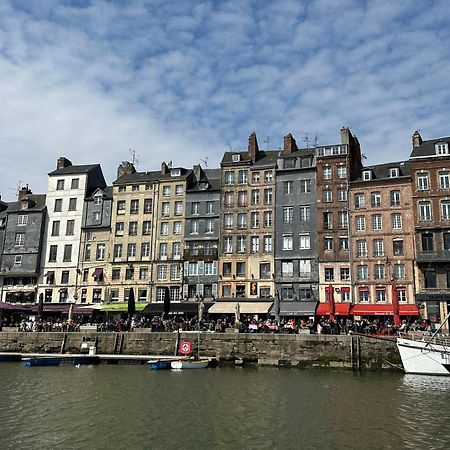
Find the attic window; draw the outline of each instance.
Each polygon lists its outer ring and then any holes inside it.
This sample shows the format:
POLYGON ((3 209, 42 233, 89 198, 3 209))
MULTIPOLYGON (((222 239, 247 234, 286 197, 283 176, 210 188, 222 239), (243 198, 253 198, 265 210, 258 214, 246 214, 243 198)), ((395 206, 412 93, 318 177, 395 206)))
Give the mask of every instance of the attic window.
POLYGON ((440 142, 436 144, 435 143, 435 147, 436 155, 447 155, 449 154, 448 147, 448 143, 446 142, 440 142))
POLYGON ((202 190, 206 190, 208 187, 208 183, 206 182, 202 182, 199 184, 199 188, 202 190))
POLYGON ((102 201, 102 197, 100 196, 95 196, 94 199, 94 204, 97 205, 101 205, 102 201))
POLYGON ((22 210, 24 210, 28 209, 29 206, 28 201, 28 200, 24 200, 20 202, 22 203, 21 204, 20 206, 22 210))
POLYGON ((372 178, 372 171, 370 170, 367 170, 363 171, 363 180, 366 181, 371 180, 372 178))
POLYGON ((399 176, 399 169, 397 168, 389 168, 389 177, 391 178, 395 178, 399 176))
POLYGON ((175 169, 171 169, 171 177, 176 177, 181 175, 181 170, 178 168, 173 168, 175 169))
POLYGON ((242 155, 238 154, 233 154, 232 157, 232 161, 235 162, 240 162, 240 156, 242 155))

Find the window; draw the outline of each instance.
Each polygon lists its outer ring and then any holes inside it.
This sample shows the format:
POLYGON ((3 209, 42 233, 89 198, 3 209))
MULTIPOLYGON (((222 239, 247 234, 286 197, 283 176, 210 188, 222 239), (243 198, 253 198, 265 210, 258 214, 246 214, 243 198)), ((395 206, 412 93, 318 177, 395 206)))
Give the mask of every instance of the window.
POLYGON ((26 226, 28 222, 28 215, 18 215, 17 227, 18 226, 26 226))
POLYGON ((101 205, 102 203, 102 197, 99 195, 98 195, 94 197, 94 205, 101 205))
POLYGON ((328 180, 332 179, 332 168, 328 166, 325 166, 323 169, 323 178, 324 180, 328 180))
POLYGON ((16 233, 15 238, 15 245, 18 246, 24 246, 25 238, 25 234, 23 233, 16 233))
POLYGON ((244 253, 246 250, 246 237, 244 236, 237 236, 237 240, 236 251, 239 253, 244 253))
POLYGON ((333 238, 329 237, 325 237, 324 240, 324 250, 327 251, 332 251, 333 249, 333 238))
POLYGON ((79 187, 79 178, 73 178, 71 181, 71 189, 78 189, 79 187))
POLYGON ((393 242, 393 252, 394 256, 403 256, 404 254, 404 250, 403 239, 394 239, 393 242))
POLYGON ((170 192, 171 192, 170 186, 166 186, 168 185, 162 187, 164 188, 162 190, 163 196, 170 196, 170 192))
POLYGON ((329 282, 334 281, 334 268, 324 268, 324 276, 325 282, 329 282))
POLYGON ((126 192, 126 186, 119 186, 118 188, 118 192, 126 192))
POLYGON ((272 212, 270 211, 265 211, 263 216, 264 220, 264 227, 266 227, 267 228, 272 226, 272 212))
POLYGON ((272 251, 272 236, 268 235, 267 235, 263 237, 264 247, 264 252, 266 252, 267 253, 272 251))
POLYGON ((175 188, 175 195, 182 195, 183 193, 183 185, 176 185, 175 188))
POLYGON ((311 275, 311 261, 308 259, 304 259, 306 260, 299 260, 299 276, 303 278, 309 278, 311 275))
POLYGON ((349 281, 350 279, 350 269, 348 268, 340 268, 340 280, 343 281, 349 281))
POLYGON ((232 229, 233 227, 233 214, 231 214, 227 213, 229 214, 224 214, 224 228, 227 229, 232 229))
POLYGON ((291 261, 283 261, 282 264, 282 276, 285 277, 293 277, 293 262, 291 261))
POLYGON ((152 203, 153 205, 152 199, 144 199, 144 214, 147 214, 152 213, 152 203))
POLYGON ((166 243, 160 243, 159 248, 159 257, 162 258, 167 258, 168 254, 168 244, 166 243))
POLYGON ((72 245, 70 244, 64 246, 63 260, 64 262, 68 262, 71 261, 72 253, 72 245))
POLYGON ((125 200, 120 200, 118 201, 117 202, 117 214, 125 214, 126 207, 126 203, 125 200))
POLYGON ((432 219, 432 215, 431 202, 429 201, 422 201, 424 202, 419 202, 419 220, 422 221, 431 221, 432 219))
POLYGON ((224 277, 230 277, 231 275, 231 262, 224 262, 222 266, 222 272, 224 277))
POLYGON ((99 212, 94 212, 94 221, 98 221, 97 222, 101 220, 101 213, 99 212))
POLYGON ((198 263, 196 262, 189 262, 188 265, 188 275, 191 276, 198 276, 199 274, 198 267, 198 263))
POLYGON ((447 170, 443 171, 441 171, 438 173, 439 181, 439 188, 442 189, 450 189, 450 172, 447 170))
POLYGON ((417 190, 429 190, 430 186, 429 185, 429 174, 426 172, 419 172, 421 173, 417 173, 417 190))
POLYGON ((429 251, 433 251, 434 249, 433 238, 433 234, 431 233, 422 233, 421 236, 422 251, 426 252, 429 251))
POLYGON ((224 195, 224 202, 226 207, 232 207, 234 202, 233 199, 233 193, 231 192, 225 192, 224 195))
POLYGON ((357 278, 359 281, 363 281, 368 279, 368 266, 366 265, 358 265, 357 268, 357 278))
POLYGON ((84 261, 90 261, 91 257, 91 244, 87 244, 85 245, 84 254, 84 261))
POLYGON ((394 279, 403 279, 406 277, 405 266, 404 264, 395 264, 394 267, 393 271, 393 275, 394 279))
POLYGON ((204 265, 204 275, 208 276, 217 274, 217 269, 216 271, 217 265, 213 262, 205 262, 204 265))
POLYGON ((363 174, 363 179, 364 181, 368 181, 372 179, 372 170, 365 170, 364 172, 363 170, 362 176, 363 174))
POLYGON ((161 222, 160 227, 160 235, 168 235, 169 229, 169 223, 167 222, 161 222))
POLYGON ((380 256, 384 256, 384 245, 383 240, 379 239, 375 239, 374 241, 373 239, 373 256, 375 257, 380 256))
POLYGON ((292 223, 293 219, 293 207, 284 207, 283 209, 283 213, 284 223, 292 223))
POLYGON ((57 258, 57 245, 50 245, 49 252, 49 262, 56 262, 57 258))
POLYGON ((331 230, 333 227, 333 222, 332 213, 330 212, 324 212, 323 215, 323 226, 325 230, 331 230))
POLYGON ((226 171, 224 177, 226 186, 227 185, 233 185, 234 183, 234 172, 232 171, 226 171))
POLYGON ((339 228, 342 229, 348 229, 348 212, 346 211, 340 211, 342 212, 338 212, 338 216, 339 228))
POLYGON ((139 191, 140 186, 138 185, 132 185, 132 191, 134 192, 139 191))
POLYGON ((381 193, 379 192, 371 192, 371 207, 380 207, 381 205, 381 193))
POLYGON ((206 213, 209 214, 213 214, 214 212, 214 202, 210 201, 207 201, 206 204, 206 213))
POLYGON ((357 257, 367 257, 367 244, 366 240, 358 240, 356 241, 357 253, 357 257))
POLYGON ((61 274, 61 284, 67 284, 69 281, 69 271, 62 271, 61 274))
POLYGON ((232 253, 232 237, 230 236, 225 236, 223 242, 223 249, 224 253, 232 253))
POLYGON ((254 228, 259 228, 259 212, 252 212, 251 215, 251 227, 254 228))
POLYGON ((156 300, 158 301, 162 301, 165 299, 166 289, 167 288, 161 287, 157 287, 156 292, 156 300))
POLYGON ((271 264, 269 263, 260 263, 260 279, 270 279, 271 277, 271 264))
POLYGON ((346 166, 344 165, 338 165, 337 168, 337 174, 338 178, 345 178, 347 177, 347 173, 346 166))
POLYGON ((343 202, 347 201, 347 189, 345 188, 338 188, 337 193, 338 197, 338 201, 342 201, 343 202))
POLYGON ((89 276, 89 269, 83 269, 82 279, 84 283, 88 282, 89 276))
POLYGON ((283 191, 285 195, 288 195, 292 193, 293 191, 294 182, 292 181, 284 181, 283 184, 283 191))
POLYGON ((171 279, 174 280, 179 280, 181 277, 181 268, 179 264, 172 264, 171 267, 171 279))
POLYGON ((52 230, 51 235, 54 236, 59 236, 60 230, 60 221, 53 221, 52 224, 52 230))
POLYGON ((285 250, 292 250, 293 248, 293 236, 290 234, 286 234, 282 236, 282 249, 285 250))
POLYGON ((252 236, 251 239, 251 251, 252 253, 256 253, 259 252, 259 236, 252 236))
POLYGON ((245 297, 245 285, 236 285, 236 296, 237 298, 241 298, 245 297))
POLYGON ((197 220, 193 220, 192 219, 191 224, 190 234, 198 234, 199 232, 199 221, 197 220))
POLYGON ((375 293, 376 291, 376 302, 386 302, 386 289, 383 287, 377 287, 375 293))
POLYGON ((166 280, 167 278, 167 265, 158 265, 157 268, 157 279, 160 280, 166 280))
POLYGON ((304 233, 299 235, 299 247, 301 250, 306 249, 310 249, 310 236, 308 233, 304 233))
POLYGON ((181 246, 179 242, 174 242, 172 245, 172 255, 175 259, 175 257, 179 257, 181 254, 181 246))
POLYGON ((141 244, 141 258, 145 257, 149 257, 150 255, 150 243, 146 242, 145 242, 141 244))
POLYGON ((61 212, 62 210, 62 199, 55 199, 54 208, 54 212, 61 212))
POLYGON ((129 222, 129 229, 128 234, 131 236, 137 235, 138 227, 138 225, 136 221, 131 221, 133 222, 129 222))
POLYGON ((137 199, 132 199, 130 203, 130 214, 138 214, 139 210, 139 200, 137 199))
POLYGON ((264 179, 265 183, 271 183, 273 180, 273 175, 272 171, 265 171, 264 174, 264 179))
POLYGON ((310 179, 306 179, 304 180, 300 180, 300 193, 310 193, 311 191, 311 181, 310 179))
POLYGON ((396 190, 392 191, 390 191, 390 202, 391 206, 399 206, 400 204, 400 191, 396 190))
POLYGON ((369 293, 367 288, 359 288, 359 302, 361 303, 365 303, 369 302, 369 293))
POLYGON ((21 266, 22 262, 22 255, 15 255, 14 262, 14 266, 21 266))
POLYGON ((450 249, 450 233, 443 233, 443 242, 444 250, 449 251, 450 249))
POLYGON ((293 287, 291 286, 282 286, 281 291, 281 298, 284 300, 292 300, 294 296, 293 287))
POLYGON ((407 302, 407 297, 406 288, 402 287, 398 287, 397 290, 397 297, 398 301, 403 303, 406 302, 407 302))
POLYGON ((340 237, 339 240, 339 250, 349 251, 347 250, 349 249, 348 238, 346 237, 340 237))
POLYGON ((398 230, 402 229, 402 215, 399 213, 395 213, 391 215, 391 219, 392 227, 393 229, 398 230))
POLYGON ((96 259, 97 261, 101 261, 105 260, 105 244, 97 244, 96 251, 96 259))
POLYGON ((341 302, 350 302, 350 288, 346 287, 342 287, 341 290, 341 302))
POLYGON ((247 191, 239 191, 238 194, 238 206, 242 206, 241 207, 249 205, 248 204, 248 202, 247 191))
POLYGON ((364 231, 366 227, 365 222, 365 216, 357 216, 355 217, 356 225, 356 230, 359 231, 364 231))
POLYGON ((374 265, 374 279, 378 280, 386 278, 385 277, 385 266, 381 264, 378 264, 374 265))
POLYGON ((114 244, 114 260, 117 260, 121 258, 122 256, 122 244, 114 244))
POLYGON ((142 233, 143 235, 147 235, 151 234, 151 221, 143 221, 142 233))
POLYGON ((112 269, 111 278, 113 280, 120 280, 120 276, 121 270, 120 268, 114 268, 112 269))
POLYGON ((64 180, 62 179, 58 180, 57 179, 57 183, 56 190, 64 190, 64 180))
POLYGON ((173 222, 173 234, 178 235, 180 235, 182 230, 182 222, 180 221, 177 221, 173 222))
POLYGON ((223 297, 231 297, 231 285, 223 285, 222 289, 222 293, 223 297))
POLYGON ((306 222, 310 220, 310 206, 300 206, 300 221, 302 222, 306 222))
POLYGON ((75 211, 77 206, 77 198, 70 198, 69 201, 69 206, 68 210, 71 211, 75 211))
POLYGON ((264 189, 264 203, 267 205, 272 204, 272 202, 273 192, 271 188, 267 188, 269 189, 264 189))
POLYGON ((247 226, 247 214, 245 213, 239 213, 237 216, 237 227, 240 229, 245 229, 247 226))
POLYGON ((260 180, 260 172, 253 172, 252 175, 252 183, 255 184, 259 184, 260 180))
POLYGON ((240 170, 238 173, 238 180, 239 184, 246 184, 248 181, 248 171, 246 170, 240 170))
POLYGON ((358 193, 354 195, 354 198, 355 208, 358 209, 364 208, 365 204, 364 194, 360 193, 358 193))
POLYGON ((446 155, 449 153, 448 150, 448 143, 444 142, 439 143, 435 144, 435 147, 436 155, 446 155))
POLYGON ((175 201, 174 210, 174 214, 177 215, 182 215, 183 211, 183 203, 180 201, 175 201))
POLYGON ((253 189, 252 192, 251 201, 252 205, 259 205, 260 203, 260 193, 259 189, 253 189))
MULTIPOLYGON (((127 254, 128 258, 134 258, 136 255, 136 243, 129 243, 127 247, 127 254)), ((98 246, 97 249, 98 251, 98 246)))
POLYGON ((392 178, 397 178, 399 175, 399 169, 397 168, 389 168, 389 177, 392 178))
POLYGON ((373 215, 372 216, 372 226, 373 230, 382 230, 382 218, 381 214, 375 214, 373 215))
POLYGON ((450 220, 450 200, 442 200, 441 203, 441 220, 450 220))
POLYGON ((332 202, 332 190, 330 189, 324 189, 323 192, 323 201, 326 202, 332 202))
POLYGON ((246 273, 246 266, 245 262, 237 262, 236 265, 236 276, 239 277, 245 277, 246 273))
POLYGON ((436 280, 436 269, 434 268, 429 267, 425 269, 424 270, 424 287, 427 288, 435 288, 437 287, 436 280))

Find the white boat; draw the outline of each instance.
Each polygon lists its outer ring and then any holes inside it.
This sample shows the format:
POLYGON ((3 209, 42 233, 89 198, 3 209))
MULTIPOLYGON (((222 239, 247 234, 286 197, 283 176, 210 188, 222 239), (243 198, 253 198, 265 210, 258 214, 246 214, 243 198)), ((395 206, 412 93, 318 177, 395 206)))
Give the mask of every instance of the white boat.
POLYGON ((210 362, 206 359, 203 359, 199 360, 182 360, 172 361, 171 364, 171 368, 174 369, 198 369, 207 368, 209 363, 210 362))
POLYGON ((450 376, 450 338, 436 337, 444 323, 448 320, 450 313, 435 333, 431 337, 425 338, 423 335, 417 334, 406 335, 397 337, 397 345, 403 365, 405 373, 421 374, 428 375, 441 375, 450 376))

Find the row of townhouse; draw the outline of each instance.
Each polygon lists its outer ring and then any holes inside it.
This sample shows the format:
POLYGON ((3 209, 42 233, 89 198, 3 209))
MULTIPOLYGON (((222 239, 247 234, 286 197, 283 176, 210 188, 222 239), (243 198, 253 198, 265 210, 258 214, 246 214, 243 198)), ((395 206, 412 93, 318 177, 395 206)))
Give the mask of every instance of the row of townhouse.
POLYGON ((46 302, 76 301, 82 303, 126 300, 132 287, 139 301, 182 301, 192 299, 267 299, 277 301, 280 315, 348 314, 361 315, 389 315, 397 303, 403 316, 417 314, 416 301, 425 316, 437 322, 450 308, 450 170, 449 137, 423 141, 418 131, 413 134, 413 148, 409 160, 363 167, 359 142, 348 128, 342 128, 340 144, 299 149, 291 134, 285 136, 282 150, 260 150, 255 133, 250 134, 247 150, 225 152, 219 169, 204 169, 198 164, 189 169, 162 164, 160 171, 138 172, 130 162, 120 163, 113 186, 107 186, 99 164, 74 165, 64 157, 58 158, 56 170, 49 173, 46 195, 34 195, 27 187, 20 190, 17 203, 0 202, 0 276, 1 302, 33 303, 42 293, 46 302))

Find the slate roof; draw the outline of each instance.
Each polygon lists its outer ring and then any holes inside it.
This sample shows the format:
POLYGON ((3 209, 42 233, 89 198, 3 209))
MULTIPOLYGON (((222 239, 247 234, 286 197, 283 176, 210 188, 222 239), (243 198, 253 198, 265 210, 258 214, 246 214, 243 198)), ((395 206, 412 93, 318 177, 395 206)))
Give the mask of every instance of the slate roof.
POLYGON ((37 211, 45 209, 46 195, 44 194, 28 194, 25 198, 33 202, 27 210, 22 210, 21 205, 21 201, 17 201, 8 203, 8 207, 7 211, 8 213, 15 212, 23 212, 37 210, 37 211))
POLYGON ((87 196, 86 200, 93 200, 96 193, 100 190, 104 192, 103 198, 108 199, 112 199, 113 195, 113 188, 112 186, 108 186, 103 189, 99 188, 97 188, 88 198, 87 196))
POLYGON ((302 148, 290 153, 286 153, 282 151, 279 152, 279 158, 287 159, 296 157, 294 158, 305 156, 315 156, 316 149, 314 148, 302 148))
POLYGON ((418 158, 430 156, 447 156, 445 155, 436 155, 435 144, 443 142, 447 142, 450 146, 450 137, 441 137, 441 138, 423 141, 421 145, 417 147, 414 147, 410 156, 412 158, 418 158))
POLYGON ((273 150, 263 151, 259 150, 256 162, 252 162, 248 152, 249 151, 225 152, 220 165, 241 165, 246 163, 255 166, 265 166, 276 165, 276 163, 280 153, 280 150, 273 150), (232 162, 232 155, 236 154, 240 154, 242 159, 238 162, 232 162))
POLYGON ((96 168, 100 166, 100 164, 93 164, 89 165, 74 165, 55 170, 51 172, 48 173, 49 176, 62 175, 80 174, 87 173, 96 168))
POLYGON ((392 180, 402 178, 407 178, 411 176, 410 164, 409 161, 402 161, 396 162, 385 163, 377 165, 366 166, 362 168, 356 179, 351 182, 367 182, 378 180, 384 180, 388 179, 392 180), (398 167, 399 171, 399 176, 394 178, 389 176, 389 169, 398 167), (367 171, 368 170, 372 170, 372 176, 371 180, 363 180, 362 175, 363 171, 367 171))
POLYGON ((120 177, 113 182, 113 185, 129 184, 136 183, 149 183, 157 181, 161 175, 161 171, 150 171, 148 172, 137 172, 130 174, 125 174, 120 177))

